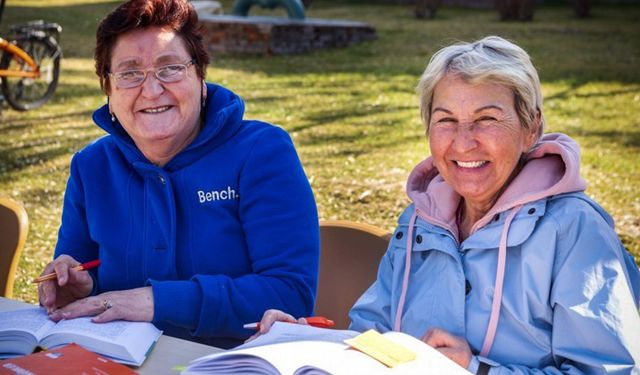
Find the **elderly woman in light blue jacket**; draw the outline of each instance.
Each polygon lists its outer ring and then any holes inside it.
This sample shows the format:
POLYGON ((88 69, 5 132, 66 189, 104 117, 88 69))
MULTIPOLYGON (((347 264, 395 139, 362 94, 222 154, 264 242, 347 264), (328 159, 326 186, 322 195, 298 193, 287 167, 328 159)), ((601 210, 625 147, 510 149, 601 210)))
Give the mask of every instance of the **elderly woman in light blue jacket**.
MULTIPOLYGON (((544 122, 539 78, 525 50, 499 37, 488 37, 473 43, 449 46, 434 54, 418 85, 422 117, 426 125, 432 156, 417 165, 408 179, 407 192, 413 203, 404 211, 379 269, 377 279, 351 309, 352 330, 403 331, 421 339, 475 374, 549 373, 640 373, 640 276, 638 268, 618 239, 610 216, 583 192, 587 187, 579 172, 580 156, 578 144, 564 134, 543 134, 544 122)), ((266 331, 274 320, 293 320, 288 314, 270 309, 263 318, 262 331, 266 331)))

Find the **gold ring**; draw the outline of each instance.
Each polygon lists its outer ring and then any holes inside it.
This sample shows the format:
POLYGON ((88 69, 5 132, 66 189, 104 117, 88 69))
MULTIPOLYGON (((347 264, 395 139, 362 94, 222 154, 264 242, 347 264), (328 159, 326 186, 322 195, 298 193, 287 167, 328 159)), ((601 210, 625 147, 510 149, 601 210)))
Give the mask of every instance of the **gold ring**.
POLYGON ((106 299, 102 301, 102 306, 105 311, 106 311, 113 307, 113 305, 111 301, 106 299))

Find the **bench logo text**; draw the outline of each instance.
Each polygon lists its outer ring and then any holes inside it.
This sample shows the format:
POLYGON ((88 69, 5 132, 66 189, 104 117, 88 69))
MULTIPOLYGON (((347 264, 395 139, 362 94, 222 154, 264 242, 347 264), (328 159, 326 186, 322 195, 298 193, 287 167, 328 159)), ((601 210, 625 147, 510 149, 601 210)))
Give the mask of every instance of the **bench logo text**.
POLYGON ((211 202, 223 200, 239 199, 239 194, 233 189, 228 185, 227 188, 222 190, 217 190, 205 191, 201 190, 197 191, 199 203, 211 202))

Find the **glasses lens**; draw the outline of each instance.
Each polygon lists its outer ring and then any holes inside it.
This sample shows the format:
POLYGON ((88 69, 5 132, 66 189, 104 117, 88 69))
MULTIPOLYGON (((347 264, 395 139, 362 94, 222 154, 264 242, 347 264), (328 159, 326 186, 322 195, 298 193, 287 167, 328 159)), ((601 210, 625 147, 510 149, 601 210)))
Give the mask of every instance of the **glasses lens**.
POLYGON ((156 77, 160 80, 164 82, 175 82, 180 80, 184 77, 187 67, 182 64, 174 64, 170 65, 167 65, 159 68, 155 71, 156 77))
POLYGON ((133 70, 131 71, 127 71, 119 73, 114 75, 117 85, 122 88, 127 88, 134 87, 138 85, 144 81, 145 75, 145 71, 133 70))
MULTIPOLYGON (((162 82, 169 83, 180 81, 185 77, 188 65, 182 64, 170 64, 154 69, 153 69, 155 77, 162 82)), ((112 74, 119 88, 133 88, 142 84, 145 80, 147 71, 141 70, 132 70, 112 74)))

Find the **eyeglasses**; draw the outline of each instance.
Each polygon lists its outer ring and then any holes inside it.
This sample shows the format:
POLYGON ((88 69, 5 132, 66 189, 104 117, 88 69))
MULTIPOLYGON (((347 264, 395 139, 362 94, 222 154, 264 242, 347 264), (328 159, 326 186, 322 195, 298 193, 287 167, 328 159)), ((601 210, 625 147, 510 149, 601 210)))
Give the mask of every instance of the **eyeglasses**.
POLYGON ((130 70, 112 73, 108 73, 108 75, 114 78, 117 87, 123 89, 139 87, 145 80, 148 72, 152 71, 158 80, 164 83, 173 83, 182 80, 186 75, 188 67, 196 63, 196 59, 192 59, 183 63, 170 64, 144 70, 130 70))

